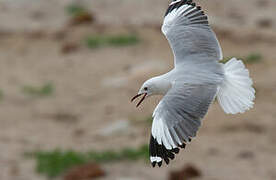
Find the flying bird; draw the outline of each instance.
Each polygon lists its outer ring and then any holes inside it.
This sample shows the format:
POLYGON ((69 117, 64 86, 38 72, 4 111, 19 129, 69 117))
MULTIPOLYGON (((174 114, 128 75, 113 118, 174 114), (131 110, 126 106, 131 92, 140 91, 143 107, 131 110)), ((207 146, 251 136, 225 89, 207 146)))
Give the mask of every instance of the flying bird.
POLYGON ((137 95, 132 98, 131 102, 142 95, 142 99, 138 102, 137 107, 148 97, 155 95, 163 95, 163 97, 153 112, 153 120, 149 147, 150 155, 150 160, 153 167, 157 165, 160 167, 163 161, 167 164, 174 159, 176 154, 183 148, 195 137, 198 130, 201 125, 201 121, 207 112, 209 107, 216 97, 225 113, 230 114, 242 113, 253 107, 255 96, 255 92, 252 80, 249 76, 249 72, 245 67, 242 61, 233 58, 224 64, 218 62, 223 59, 222 50, 215 34, 210 27, 206 14, 202 11, 201 7, 196 5, 192 0, 174 0, 169 6, 165 15, 162 27, 162 31, 169 43, 174 55, 174 68, 167 73, 150 79, 145 82, 140 89, 137 95))

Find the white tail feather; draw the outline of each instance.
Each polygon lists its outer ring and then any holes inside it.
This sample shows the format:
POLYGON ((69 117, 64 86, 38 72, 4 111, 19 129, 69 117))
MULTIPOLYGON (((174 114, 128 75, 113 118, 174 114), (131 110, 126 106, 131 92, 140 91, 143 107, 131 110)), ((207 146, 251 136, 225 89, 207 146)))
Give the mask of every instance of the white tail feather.
POLYGON ((255 89, 252 87, 253 83, 252 79, 249 76, 249 72, 245 67, 242 61, 235 58, 233 58, 227 62, 223 67, 224 67, 225 74, 225 78, 222 84, 218 89, 217 98, 223 110, 228 114, 232 114, 243 113, 253 107, 254 103, 253 101, 255 98, 255 89))

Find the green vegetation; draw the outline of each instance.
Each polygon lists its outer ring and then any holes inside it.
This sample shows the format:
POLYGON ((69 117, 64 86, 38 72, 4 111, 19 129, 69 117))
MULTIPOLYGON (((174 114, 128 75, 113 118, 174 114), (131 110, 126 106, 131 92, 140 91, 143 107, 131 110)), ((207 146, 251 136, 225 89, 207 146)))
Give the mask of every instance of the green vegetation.
POLYGON ((85 153, 81 152, 69 151, 62 151, 58 150, 46 152, 41 151, 32 153, 26 153, 25 155, 28 157, 32 157, 36 159, 36 171, 49 177, 49 178, 53 178, 63 173, 70 168, 74 166, 84 164, 90 162, 103 163, 108 162, 112 162, 124 160, 131 160, 146 159, 149 157, 148 152, 148 145, 144 145, 136 149, 130 148, 123 149, 120 151, 112 151, 112 150, 97 152, 99 151, 92 151, 85 153))
POLYGON ((66 7, 66 9, 65 9, 67 13, 70 17, 69 25, 77 25, 81 24, 92 23, 95 19, 92 13, 89 11, 83 6, 80 4, 74 3, 66 7))
POLYGON ((257 53, 251 53, 253 54, 249 54, 245 59, 245 63, 251 64, 259 62, 263 59, 262 55, 257 53))
POLYGON ((139 41, 139 37, 138 39, 137 35, 131 34, 124 35, 122 34, 120 35, 92 35, 88 36, 85 40, 85 44, 90 48, 96 48, 106 46, 125 46, 137 44, 139 41))
POLYGON ((46 83, 46 84, 40 87, 36 87, 27 85, 22 88, 22 92, 28 95, 33 96, 48 96, 52 94, 53 94, 54 90, 54 85, 51 83, 46 83))
POLYGON ((255 96, 258 97, 257 95, 258 91, 257 86, 256 88, 256 84, 254 84, 252 85, 255 90, 255 96))
POLYGON ((0 88, 0 101, 3 99, 4 95, 3 89, 2 91, 0 88))
POLYGON ((141 117, 130 117, 130 121, 135 125, 141 125, 145 126, 150 127, 151 123, 152 125, 153 119, 151 115, 147 115, 149 116, 141 117))
POLYGON ((71 4, 67 6, 66 9, 65 9, 68 14, 69 15, 73 17, 76 17, 81 15, 84 14, 88 13, 88 11, 82 6, 78 4, 71 4))
POLYGON ((227 57, 223 58, 221 61, 220 59, 220 63, 223 63, 224 64, 230 60, 232 58, 227 57))
MULTIPOLYGON (((246 64, 252 64, 260 62, 263 58, 261 54, 257 53, 252 53, 247 56, 245 57, 238 57, 236 58, 241 60, 246 64)), ((233 58, 227 57, 220 61, 221 63, 225 63, 231 59, 233 58)))
POLYGON ((149 124, 152 124, 153 120, 152 116, 150 116, 146 118, 146 122, 149 124))

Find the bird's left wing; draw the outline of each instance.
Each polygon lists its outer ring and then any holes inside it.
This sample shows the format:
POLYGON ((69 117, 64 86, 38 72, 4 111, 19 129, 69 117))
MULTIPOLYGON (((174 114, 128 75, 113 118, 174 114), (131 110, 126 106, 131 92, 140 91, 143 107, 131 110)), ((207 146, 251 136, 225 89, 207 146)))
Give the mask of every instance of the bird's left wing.
POLYGON ((207 16, 201 9, 202 8, 198 6, 190 0, 176 0, 170 4, 166 13, 162 27, 162 31, 168 40, 173 52, 175 65, 181 64, 186 61, 197 61, 201 59, 212 61, 218 61, 223 58, 222 51, 219 43, 214 32, 212 30, 210 26, 208 21, 207 16))
POLYGON ((191 141, 191 138, 195 137, 198 130, 201 124, 201 120, 207 112, 208 109, 214 98, 217 91, 217 85, 195 85, 183 84, 176 82, 173 86, 163 98, 158 105, 154 111, 153 116, 153 120, 150 143, 150 159, 153 166, 157 164, 161 167, 163 159, 168 165, 170 159, 174 159, 175 154, 179 152, 179 148, 184 148, 189 141, 191 141))

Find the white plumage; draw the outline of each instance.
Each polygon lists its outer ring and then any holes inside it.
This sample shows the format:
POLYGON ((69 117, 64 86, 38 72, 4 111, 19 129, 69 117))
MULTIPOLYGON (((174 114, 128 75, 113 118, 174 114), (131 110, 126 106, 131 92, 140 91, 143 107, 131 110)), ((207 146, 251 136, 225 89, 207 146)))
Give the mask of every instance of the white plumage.
POLYGON ((224 111, 228 114, 232 114, 243 113, 253 107, 254 103, 253 101, 255 97, 255 91, 253 87, 252 88, 253 82, 249 76, 249 72, 245 67, 242 61, 235 58, 234 58, 230 60, 224 65, 225 77, 225 78, 218 91, 217 98, 220 104, 224 111))
POLYGON ((249 76, 249 72, 241 61, 234 58, 225 64, 218 63, 223 57, 221 48, 216 36, 209 25, 207 17, 203 11, 190 0, 178 0, 172 2, 168 8, 163 22, 162 31, 168 40, 174 55, 174 69, 167 73, 150 79, 143 84, 138 93, 131 101, 142 95, 143 97, 136 106, 139 106, 144 99, 150 96, 160 94, 164 96, 155 109, 153 113, 153 120, 150 143, 150 160, 153 166, 157 164, 161 167, 163 160, 168 164, 175 156, 179 152, 180 148, 184 148, 196 135, 198 130, 201 125, 201 121, 206 114, 216 96, 223 110, 228 114, 242 113, 253 107, 255 95, 255 89, 252 87, 253 83, 249 76))

